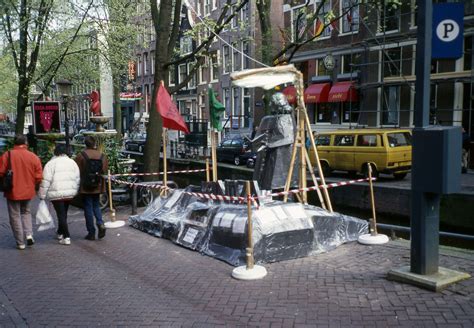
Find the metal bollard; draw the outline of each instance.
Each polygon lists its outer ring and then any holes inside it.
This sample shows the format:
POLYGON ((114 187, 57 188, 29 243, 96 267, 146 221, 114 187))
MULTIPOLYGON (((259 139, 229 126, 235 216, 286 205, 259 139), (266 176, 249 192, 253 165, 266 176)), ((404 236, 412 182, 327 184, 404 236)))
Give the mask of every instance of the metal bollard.
POLYGON ((134 184, 132 187, 132 215, 136 215, 137 213, 137 188, 134 184))

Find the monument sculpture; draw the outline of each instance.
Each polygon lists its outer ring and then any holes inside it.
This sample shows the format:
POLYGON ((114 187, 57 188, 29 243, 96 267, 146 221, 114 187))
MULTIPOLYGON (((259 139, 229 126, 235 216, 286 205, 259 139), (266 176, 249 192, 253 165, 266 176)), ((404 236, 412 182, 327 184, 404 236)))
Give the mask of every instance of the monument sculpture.
MULTIPOLYGON (((272 115, 264 116, 257 131, 254 139, 250 140, 253 151, 257 153, 257 158, 252 179, 258 181, 260 189, 269 190, 281 188, 285 187, 286 177, 290 163, 290 156, 295 134, 295 125, 294 118, 292 114, 292 108, 285 97, 282 93, 278 92, 271 96, 270 105, 272 115)), ((296 174, 292 182, 296 181, 296 174)))

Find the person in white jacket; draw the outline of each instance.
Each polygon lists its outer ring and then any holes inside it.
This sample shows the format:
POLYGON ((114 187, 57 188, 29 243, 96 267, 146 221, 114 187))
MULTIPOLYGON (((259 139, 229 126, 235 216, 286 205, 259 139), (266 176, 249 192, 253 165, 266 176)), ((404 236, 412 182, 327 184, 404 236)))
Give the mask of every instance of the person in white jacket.
POLYGON ((38 194, 39 198, 42 200, 46 199, 51 200, 57 215, 58 221, 58 235, 59 243, 63 245, 70 245, 71 241, 67 221, 67 214, 70 202, 78 192, 80 183, 80 171, 75 161, 68 157, 65 145, 59 144, 55 147, 54 156, 45 166, 43 172, 43 177, 38 194))

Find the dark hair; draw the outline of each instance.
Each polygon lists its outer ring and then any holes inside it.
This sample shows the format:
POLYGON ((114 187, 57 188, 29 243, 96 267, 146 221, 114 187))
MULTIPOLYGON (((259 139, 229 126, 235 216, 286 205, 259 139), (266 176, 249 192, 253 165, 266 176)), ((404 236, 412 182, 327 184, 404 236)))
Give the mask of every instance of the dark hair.
POLYGON ((67 154, 66 147, 64 144, 57 144, 55 148, 54 153, 55 156, 59 156, 63 154, 67 154))
POLYGON ((23 145, 27 143, 27 137, 22 134, 17 134, 16 136, 15 134, 14 141, 14 145, 23 145))
POLYGON ((89 135, 85 137, 84 142, 87 148, 92 149, 96 147, 96 139, 92 136, 89 135))

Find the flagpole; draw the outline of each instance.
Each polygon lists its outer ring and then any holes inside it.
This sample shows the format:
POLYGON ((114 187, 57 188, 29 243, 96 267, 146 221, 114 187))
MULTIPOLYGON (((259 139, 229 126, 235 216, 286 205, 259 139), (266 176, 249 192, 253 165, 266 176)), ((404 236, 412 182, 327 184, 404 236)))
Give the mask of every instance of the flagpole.
MULTIPOLYGON (((167 187, 167 131, 168 129, 167 128, 163 128, 162 141, 163 139, 163 186, 166 187, 167 187)), ((167 194, 166 189, 163 189, 162 192, 162 193, 165 197, 167 194)))
POLYGON ((212 145, 211 143, 212 149, 212 166, 213 176, 213 180, 215 183, 218 179, 217 172, 217 159, 216 152, 217 136, 217 132, 213 129, 212 128, 211 135, 212 141, 211 139, 212 145))

